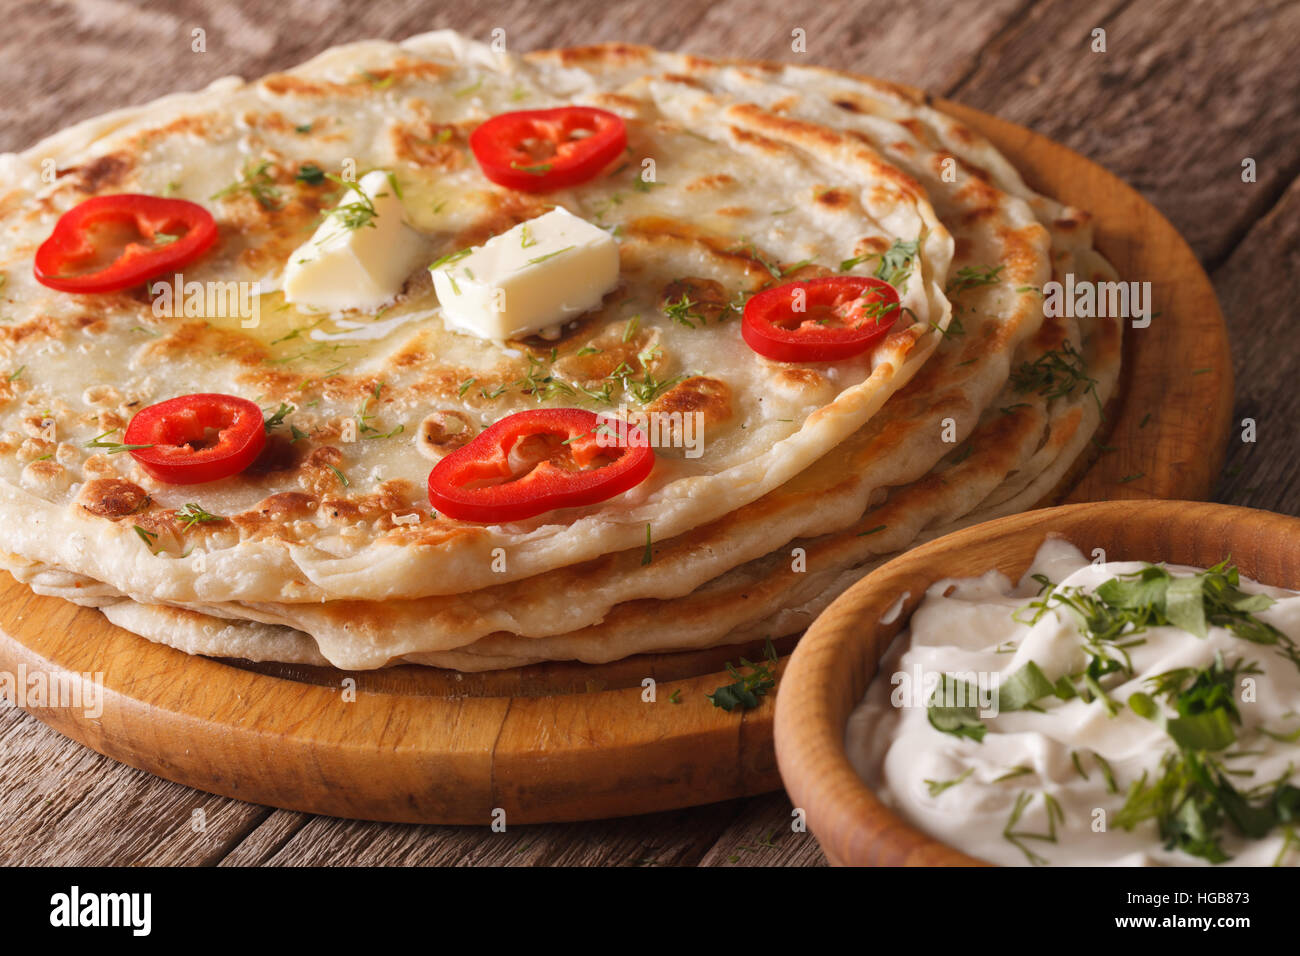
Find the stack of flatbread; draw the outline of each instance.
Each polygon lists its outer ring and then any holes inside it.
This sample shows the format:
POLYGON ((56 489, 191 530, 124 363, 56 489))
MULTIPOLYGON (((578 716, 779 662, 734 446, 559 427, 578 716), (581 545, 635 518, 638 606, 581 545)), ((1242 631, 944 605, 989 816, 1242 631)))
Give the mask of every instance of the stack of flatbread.
POLYGON ((1118 379, 1121 334, 1116 320, 1044 317, 1043 286, 1054 279, 1109 280, 1113 271, 1093 249, 1088 214, 1029 191, 1014 168, 977 133, 886 83, 808 67, 708 59, 619 44, 511 56, 440 31, 396 44, 369 41, 336 48, 291 71, 248 83, 232 80, 80 124, 0 163, 0 564, 35 591, 98 607, 115 625, 194 654, 367 669, 408 662, 473 672, 562 659, 602 663, 641 653, 721 646, 795 633, 865 571, 898 552, 957 527, 1036 506, 1057 491, 1086 452, 1118 379), (327 312, 291 304, 282 293, 285 265, 358 172, 389 171, 431 263, 559 207, 610 231, 619 243, 620 285, 555 337, 489 342, 448 324, 423 266, 381 308, 327 312), (425 483, 435 462, 505 415, 540 406, 686 415, 699 429, 659 448, 650 478, 609 500, 497 525, 451 519, 430 505, 425 483), (214 252, 185 269, 185 283, 257 283, 256 322, 197 302, 162 310, 151 288, 75 296, 36 283, 31 259, 62 213, 90 196, 129 192, 190 199, 212 210, 221 232, 214 252), (830 275, 881 276, 897 288, 903 317, 871 353, 840 362, 783 363, 759 356, 742 341, 739 316, 747 297, 778 284, 830 275), (514 191, 486 180, 467 145, 470 132, 494 114, 575 104, 600 107, 624 118, 627 158, 589 182, 546 193, 514 191), (122 431, 139 408, 195 391, 251 398, 267 413, 268 448, 247 472, 207 484, 175 486, 149 476, 122 445, 122 431))

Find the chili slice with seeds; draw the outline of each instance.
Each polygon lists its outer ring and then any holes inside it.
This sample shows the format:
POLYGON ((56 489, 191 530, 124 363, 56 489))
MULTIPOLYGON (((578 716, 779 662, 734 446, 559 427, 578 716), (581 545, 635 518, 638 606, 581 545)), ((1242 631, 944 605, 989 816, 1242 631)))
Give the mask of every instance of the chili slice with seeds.
POLYGON ((643 432, 634 427, 604 419, 590 411, 573 408, 544 408, 514 413, 488 427, 467 444, 447 455, 431 470, 428 481, 429 499, 435 510, 451 518, 487 524, 521 520, 556 509, 581 506, 606 500, 639 485, 654 468, 655 456, 643 432))

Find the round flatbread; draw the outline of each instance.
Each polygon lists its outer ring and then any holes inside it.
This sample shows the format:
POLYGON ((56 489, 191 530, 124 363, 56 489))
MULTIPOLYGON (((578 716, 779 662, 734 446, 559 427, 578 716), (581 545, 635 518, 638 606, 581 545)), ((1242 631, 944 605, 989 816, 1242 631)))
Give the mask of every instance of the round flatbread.
POLYGON ((854 433, 923 366, 947 328, 951 310, 943 293, 953 242, 918 184, 859 137, 718 96, 681 104, 677 82, 572 86, 570 68, 497 56, 446 33, 400 43, 362 43, 336 49, 295 70, 246 85, 232 81, 80 125, 0 164, 10 188, 0 198, 0 270, 6 277, 0 357, 13 371, 0 389, 0 539, 6 551, 102 580, 127 593, 175 602, 379 600, 465 592, 683 534, 777 488, 854 433), (496 343, 448 328, 426 271, 417 269, 389 304, 365 311, 321 313, 287 302, 278 290, 287 263, 347 188, 323 173, 358 174, 387 170, 430 260, 481 242, 558 205, 618 235, 621 283, 596 309, 562 328, 559 337, 496 343), (463 421, 472 433, 509 413, 540 405, 701 412, 703 455, 662 447, 650 479, 609 501, 503 525, 477 525, 433 515, 423 492, 430 463, 417 446, 430 415, 463 421), (209 207, 221 228, 217 249, 185 270, 167 309, 158 308, 166 288, 82 296, 46 289, 31 277, 31 257, 60 214, 86 197, 128 191, 187 198, 209 207), (747 348, 739 333, 735 304, 755 290, 859 258, 864 273, 893 249, 904 317, 879 346, 859 358, 809 365, 770 362, 747 348), (617 112, 629 129, 628 161, 586 184, 543 195, 506 190, 485 180, 467 149, 467 133, 495 113, 578 102, 617 112), (273 425, 268 452, 245 474, 193 488, 156 482, 121 449, 121 430, 138 408, 178 395, 215 390, 257 401, 273 425), (683 324, 669 307, 685 288, 708 291, 714 314, 683 324), (208 289, 259 282, 255 310, 216 308, 208 289), (220 520, 193 523, 176 513, 192 502, 220 520))
MULTIPOLYGON (((333 601, 315 605, 256 602, 195 605, 219 618, 251 618, 267 633, 309 635, 327 660, 348 668, 378 667, 397 659, 474 670, 554 659, 610 660, 640 651, 705 646, 796 630, 872 562, 957 525, 1032 506, 1053 490, 1093 433, 1118 371, 1118 334, 1112 323, 1090 331, 1061 320, 1042 324, 1039 290, 1051 268, 1112 277, 1092 250, 1086 214, 1033 194, 982 138, 882 83, 813 69, 705 60, 619 45, 534 55, 531 59, 564 66, 567 84, 577 89, 616 78, 632 90, 650 83, 684 115, 718 109, 718 98, 761 104, 773 115, 839 130, 865 142, 923 185, 957 242, 949 291, 957 313, 934 357, 870 422, 792 480, 719 520, 654 545, 651 563, 640 548, 465 594, 400 601, 333 601), (1077 389, 1051 399, 1019 381, 1014 372, 1066 347, 1078 351, 1083 376, 1077 389)), ((187 617, 159 609, 146 630, 152 636, 173 633, 187 617)))

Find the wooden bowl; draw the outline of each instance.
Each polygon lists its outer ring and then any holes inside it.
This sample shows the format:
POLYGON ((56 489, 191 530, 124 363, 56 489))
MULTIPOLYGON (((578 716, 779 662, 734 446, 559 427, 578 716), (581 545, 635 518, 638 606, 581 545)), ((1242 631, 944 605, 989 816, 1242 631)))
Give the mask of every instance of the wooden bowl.
POLYGON ((1267 584, 1300 590, 1300 519, 1264 511, 1199 502, 1170 500, 1124 500, 1070 505, 1018 514, 967 528, 908 551, 863 578, 823 612, 800 642, 780 683, 775 719, 775 744, 780 773, 795 807, 801 809, 830 862, 837 865, 981 865, 985 863, 926 836, 883 805, 851 766, 842 743, 848 719, 876 673, 877 664, 933 582, 948 577, 971 577, 996 569, 1015 581, 1024 574, 1047 535, 1061 535, 1090 556, 1099 547, 1107 560, 1139 560, 1207 567, 1229 556, 1245 576, 1267 584), (903 609, 887 625, 880 620, 901 597, 903 609))

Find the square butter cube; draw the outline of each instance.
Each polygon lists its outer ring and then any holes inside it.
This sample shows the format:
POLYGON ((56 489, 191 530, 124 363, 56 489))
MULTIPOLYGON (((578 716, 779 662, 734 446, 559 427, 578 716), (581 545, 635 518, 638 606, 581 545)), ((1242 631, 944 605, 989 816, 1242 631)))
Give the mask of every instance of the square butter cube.
POLYGON ((388 173, 377 169, 361 178, 355 190, 345 191, 338 208, 328 214, 313 236, 291 256, 284 273, 284 295, 288 302, 327 310, 376 309, 394 298, 428 254, 427 242, 404 222, 404 206, 388 173), (356 217, 350 220, 345 214, 351 212, 356 217))
POLYGON ((617 244, 610 234, 560 207, 491 238, 483 245, 454 255, 430 268, 447 326, 496 342, 539 332, 572 320, 598 306, 603 298, 619 282, 619 257, 617 244))

